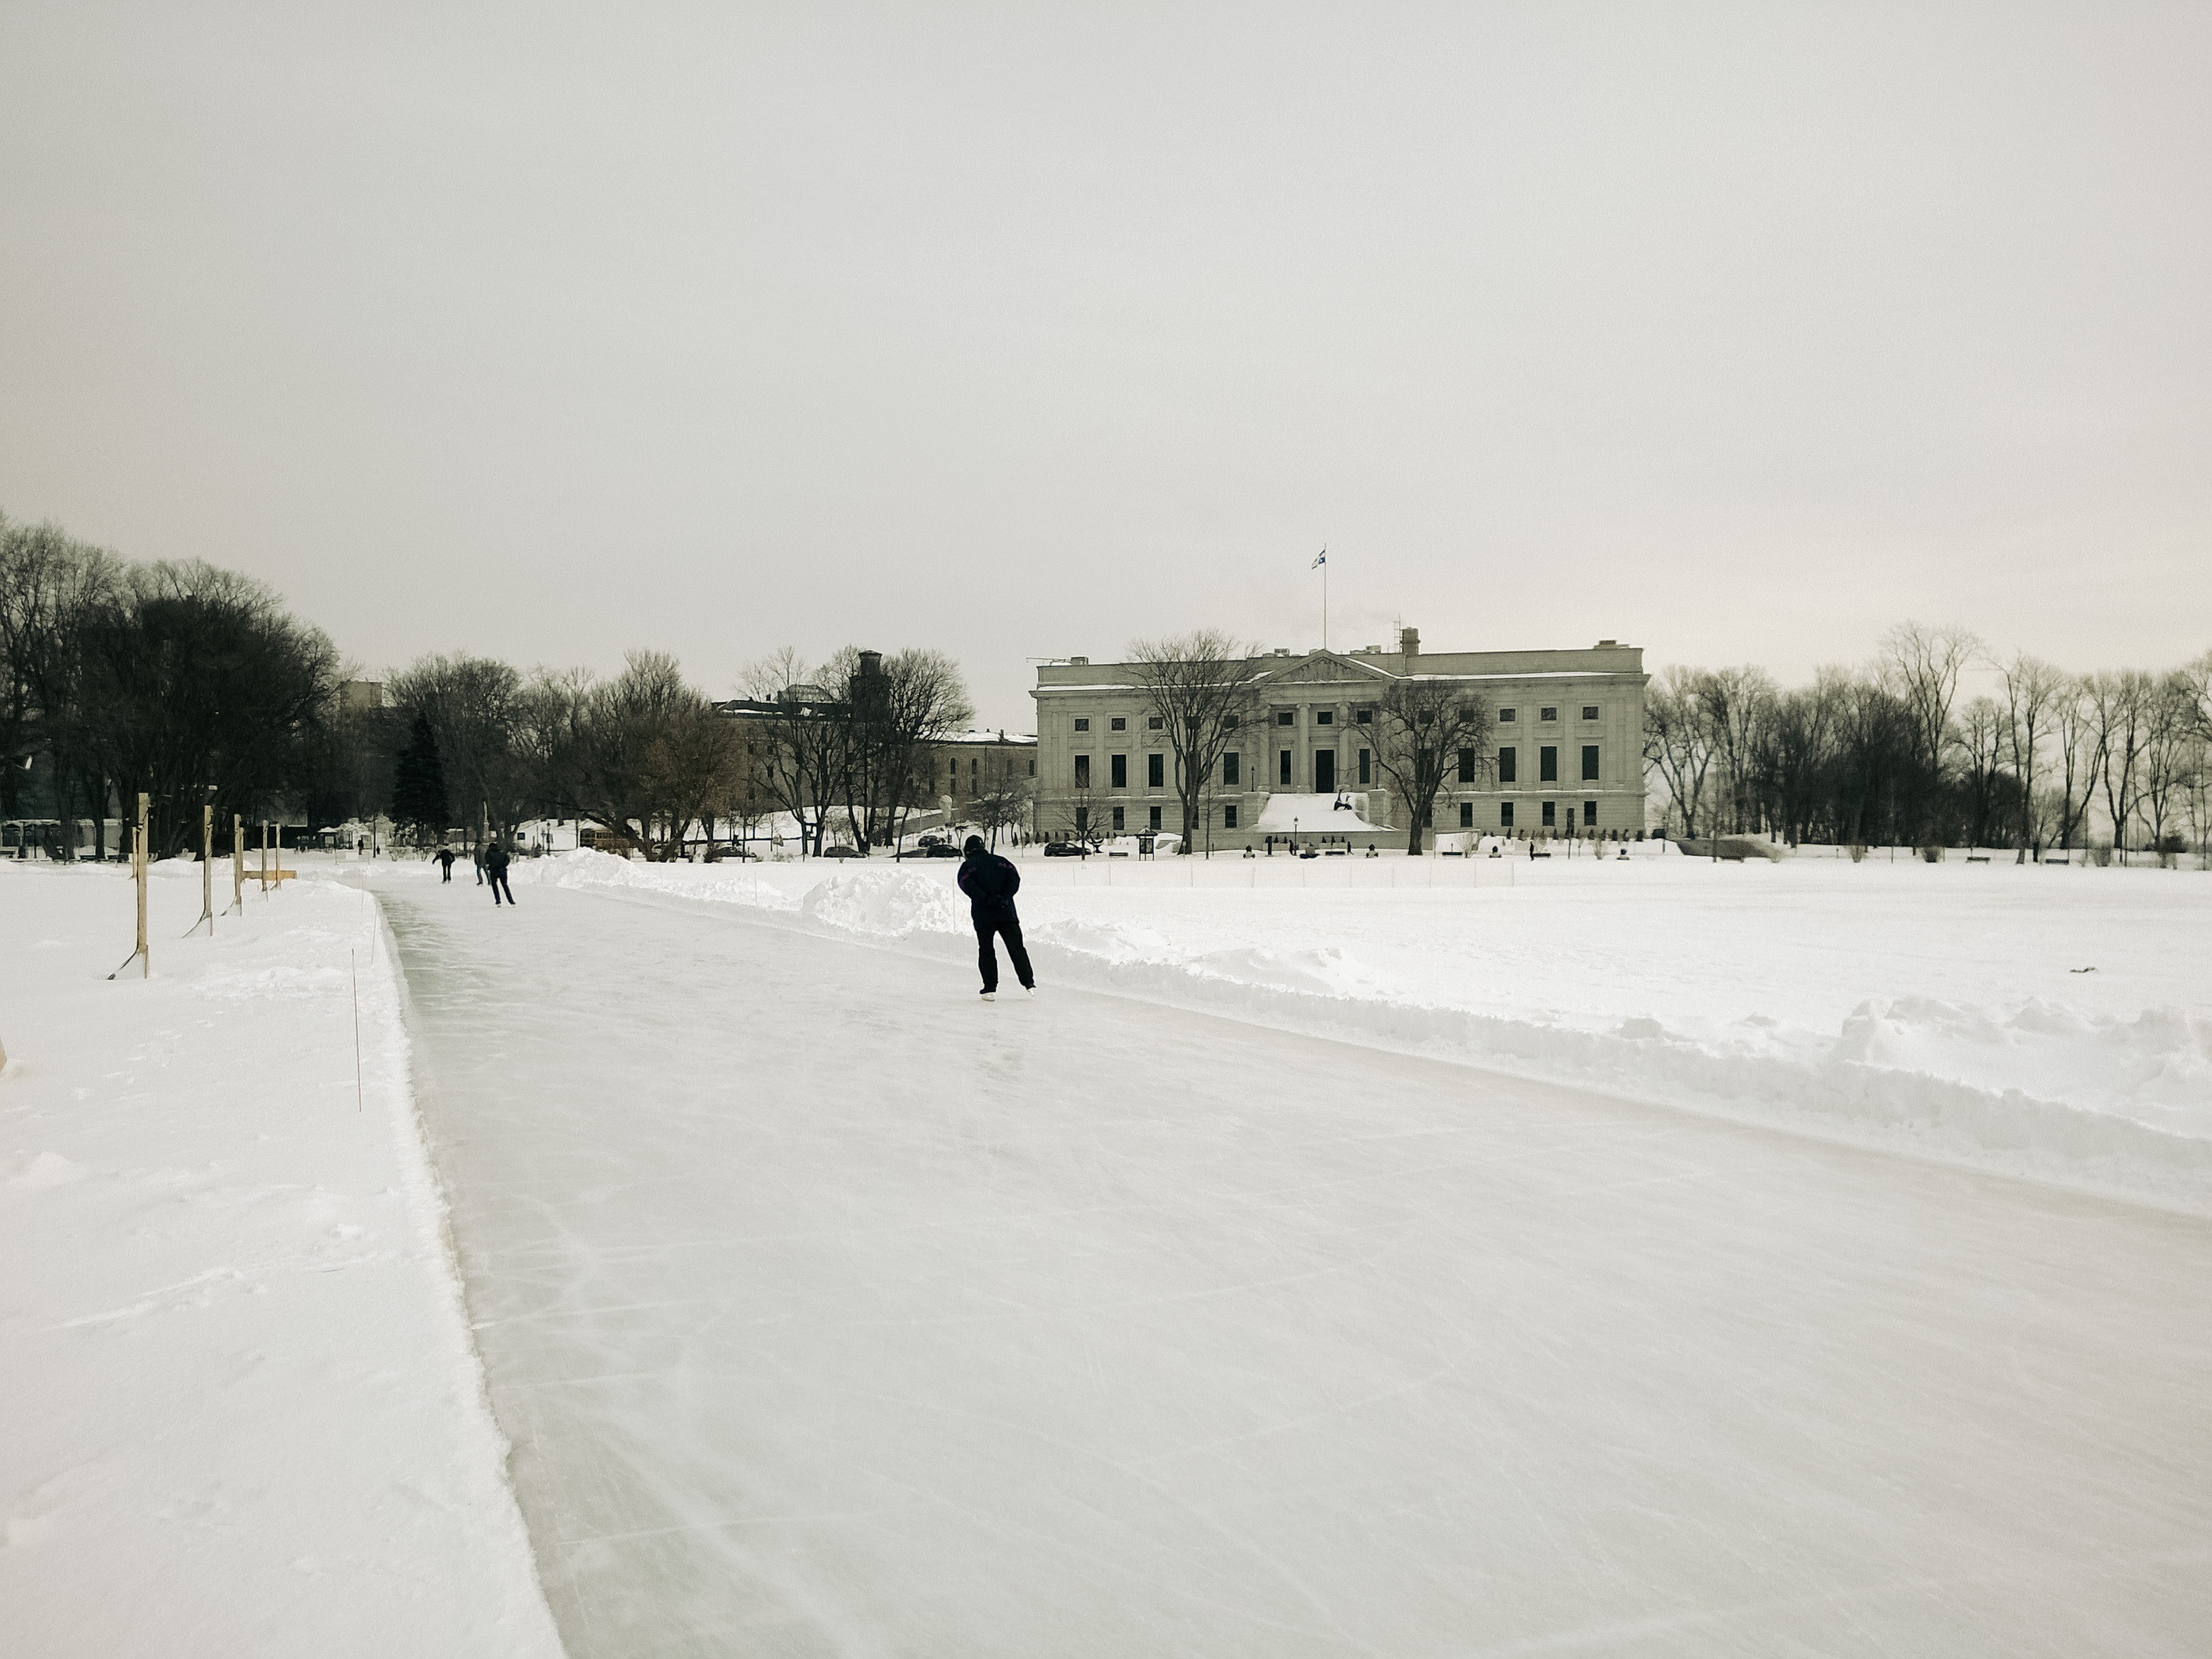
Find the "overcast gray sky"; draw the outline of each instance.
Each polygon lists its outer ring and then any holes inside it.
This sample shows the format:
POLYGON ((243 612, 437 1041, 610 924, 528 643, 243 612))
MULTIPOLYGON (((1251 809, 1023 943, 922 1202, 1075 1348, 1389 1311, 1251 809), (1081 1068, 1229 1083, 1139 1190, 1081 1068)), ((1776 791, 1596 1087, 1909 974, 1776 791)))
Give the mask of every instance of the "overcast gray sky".
POLYGON ((441 648, 611 668, 631 644, 671 648, 715 693, 772 647, 940 645, 961 659, 991 722, 1028 726, 1028 657, 1115 653, 1133 636, 1210 623, 1272 647, 1319 641, 1315 550, 1330 547, 1334 644, 1378 643, 1401 617, 1435 649, 1644 643, 1650 662, 1761 660, 1787 678, 1865 653, 1892 620, 1956 621, 2076 666, 2165 664, 2212 646, 2212 5, 1688 5, 769 7, 33 5, 0 6, 0 507, 146 558, 200 556, 260 574, 373 668, 441 648))

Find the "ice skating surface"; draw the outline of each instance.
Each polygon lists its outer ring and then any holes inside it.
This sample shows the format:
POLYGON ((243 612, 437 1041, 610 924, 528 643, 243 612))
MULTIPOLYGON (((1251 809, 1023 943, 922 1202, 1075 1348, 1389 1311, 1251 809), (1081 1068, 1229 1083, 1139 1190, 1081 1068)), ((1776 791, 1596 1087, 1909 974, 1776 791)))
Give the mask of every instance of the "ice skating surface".
POLYGON ((2203 1654, 2212 1632, 2212 1226, 2203 1222, 1091 994, 981 999, 953 969, 748 914, 539 887, 499 911, 474 887, 407 884, 386 895, 413 997, 425 1105, 492 1389, 549 1595, 572 1655, 2203 1654))

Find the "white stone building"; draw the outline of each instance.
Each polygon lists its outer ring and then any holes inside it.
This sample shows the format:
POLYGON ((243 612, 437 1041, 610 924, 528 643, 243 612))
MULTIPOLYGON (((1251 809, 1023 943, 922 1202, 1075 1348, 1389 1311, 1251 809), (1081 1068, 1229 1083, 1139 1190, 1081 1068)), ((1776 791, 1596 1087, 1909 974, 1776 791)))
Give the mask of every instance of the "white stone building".
MULTIPOLYGON (((1395 800, 1376 759, 1377 705, 1391 682, 1409 676, 1449 678, 1480 693, 1492 714, 1492 741, 1481 751, 1462 750, 1433 807, 1432 830, 1536 836, 1637 834, 1645 824, 1642 733, 1644 685, 1641 648, 1607 640, 1587 650, 1422 653, 1417 629, 1403 629, 1396 650, 1277 652, 1257 660, 1255 710, 1233 737, 1202 803, 1204 823, 1189 827, 1194 847, 1236 848, 1292 834, 1351 840, 1405 834, 1404 803, 1395 800)), ((1042 836, 1183 830, 1174 761, 1132 665, 1076 658, 1041 665, 1033 694, 1037 708, 1037 830, 1042 836)))

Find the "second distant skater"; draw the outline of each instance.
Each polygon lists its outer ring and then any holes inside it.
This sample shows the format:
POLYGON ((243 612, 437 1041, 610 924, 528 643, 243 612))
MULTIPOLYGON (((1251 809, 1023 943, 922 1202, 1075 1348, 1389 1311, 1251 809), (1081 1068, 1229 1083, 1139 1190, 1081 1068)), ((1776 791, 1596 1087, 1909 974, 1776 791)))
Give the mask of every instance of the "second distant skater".
POLYGON ((983 981, 981 996, 994 1000, 1000 976, 994 938, 1003 938, 1010 962, 1024 990, 1034 993, 1035 982, 1014 902, 1021 878, 1012 861, 988 851, 981 836, 969 836, 963 845, 964 856, 957 877, 959 887, 971 900, 971 916, 978 939, 979 966, 983 981))

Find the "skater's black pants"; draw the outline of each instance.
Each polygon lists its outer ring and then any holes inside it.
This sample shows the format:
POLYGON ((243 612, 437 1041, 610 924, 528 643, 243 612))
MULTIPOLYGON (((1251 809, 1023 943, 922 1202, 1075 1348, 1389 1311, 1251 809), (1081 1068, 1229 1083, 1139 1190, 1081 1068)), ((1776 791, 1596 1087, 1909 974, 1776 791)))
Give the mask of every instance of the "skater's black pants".
POLYGON ((443 868, 442 879, 444 883, 450 884, 452 878, 451 874, 451 865, 445 865, 443 868))
POLYGON ((505 893, 505 902, 511 906, 514 902, 511 889, 508 885, 507 872, 502 870, 493 874, 489 878, 495 906, 501 902, 501 894, 505 893))
POLYGON ((978 941, 979 966, 986 992, 996 992, 999 978, 999 968, 994 944, 994 934, 1004 939, 1009 959, 1020 983, 1026 988, 1035 985, 1031 966, 1024 947, 1020 924, 1017 919, 989 920, 976 918, 974 922, 978 941))

